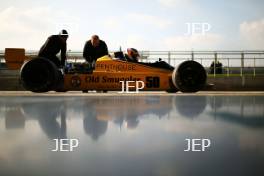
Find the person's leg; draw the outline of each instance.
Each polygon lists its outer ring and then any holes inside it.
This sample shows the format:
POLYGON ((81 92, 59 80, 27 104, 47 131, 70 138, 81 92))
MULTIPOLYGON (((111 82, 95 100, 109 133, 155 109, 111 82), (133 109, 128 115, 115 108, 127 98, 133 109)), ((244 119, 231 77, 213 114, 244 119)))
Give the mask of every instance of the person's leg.
POLYGON ((91 64, 92 67, 91 67, 93 71, 95 68, 96 60, 93 60, 91 64))
POLYGON ((66 90, 64 88, 64 77, 63 73, 59 70, 58 71, 58 76, 59 74, 58 83, 56 86, 55 91, 58 92, 66 92, 66 90))

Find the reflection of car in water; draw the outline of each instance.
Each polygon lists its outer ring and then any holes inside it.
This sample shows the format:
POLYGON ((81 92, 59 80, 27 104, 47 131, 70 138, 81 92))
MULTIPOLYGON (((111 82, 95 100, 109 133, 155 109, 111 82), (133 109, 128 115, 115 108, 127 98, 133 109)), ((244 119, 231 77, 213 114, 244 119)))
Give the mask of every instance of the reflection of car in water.
POLYGON ((152 114, 156 115, 160 118, 170 112, 172 108, 172 97, 162 97, 158 96, 150 97, 142 97, 126 96, 114 97, 102 97, 98 98, 94 97, 90 97, 90 101, 83 101, 82 106, 84 118, 83 122, 84 128, 86 133, 90 135, 93 139, 97 139, 100 135, 105 134, 109 120, 121 128, 125 124, 128 129, 134 129, 139 125, 141 116, 152 114))
MULTIPOLYGON (((26 57, 23 49, 9 49, 11 48, 5 50, 5 59, 9 69, 20 69, 20 75, 22 84, 25 89, 35 92, 46 92, 52 90, 63 90, 67 91, 76 90, 88 91, 86 90, 119 91, 123 90, 120 81, 134 81, 130 86, 136 86, 135 81, 143 81, 145 85, 143 91, 158 91, 177 92, 178 90, 184 92, 195 92, 201 90, 206 85, 207 74, 202 65, 194 61, 186 61, 182 63, 176 68, 163 61, 158 61, 154 63, 132 62, 125 61, 107 56, 98 59, 96 63, 96 67, 93 72, 87 71, 85 64, 73 63, 66 67, 63 74, 52 62, 47 59, 38 57, 36 58, 32 58, 26 57)), ((135 88, 131 88, 131 90, 135 90, 135 88)))
POLYGON ((178 112, 183 116, 189 118, 193 118, 198 117, 198 115, 202 113, 206 107, 207 103, 206 97, 204 96, 179 96, 175 98, 175 106, 178 112))
POLYGON ((49 139, 58 138, 67 138, 67 119, 74 119, 83 118, 82 125, 84 132, 94 140, 98 139, 106 133, 110 123, 114 124, 119 128, 135 129, 139 126, 142 119, 150 117, 165 118, 177 118, 177 114, 190 119, 197 117, 205 111, 208 103, 212 109, 208 108, 211 116, 221 120, 251 127, 264 127, 264 121, 263 100, 258 97, 244 97, 240 98, 220 97, 190 96, 114 96, 101 96, 103 97, 90 96, 87 100, 87 97, 49 97, 42 96, 38 97, 25 97, 18 99, 14 97, 2 99, 0 103, 0 108, 4 109, 4 113, 6 129, 22 128, 26 127, 25 123, 27 119, 35 119, 39 122, 39 126, 49 139), (179 113, 170 113, 176 110, 179 113))
POLYGON ((5 120, 7 129, 20 128, 25 128, 25 124, 26 120, 31 119, 37 119, 41 128, 50 139, 55 138, 66 138, 66 114, 65 108, 63 103, 65 102, 63 99, 46 97, 20 97, 19 99, 15 97, 9 97, 7 98, 2 98, 3 102, 0 104, 0 108, 4 108, 5 120), (58 123, 57 118, 60 118, 60 121, 58 123))
POLYGON ((5 125, 6 129, 24 129, 25 125, 25 117, 22 112, 21 113, 20 107, 14 107, 13 105, 13 107, 6 111, 5 112, 4 114, 5 118, 5 125))
POLYGON ((227 122, 254 128, 262 128, 264 125, 264 106, 263 97, 259 96, 254 97, 248 96, 227 97, 219 96, 209 97, 208 103, 213 111, 212 111, 208 114, 210 114, 216 119, 222 120, 227 122))
MULTIPOLYGON (((110 97, 89 97, 89 99, 78 97, 24 97, 20 100, 14 102, 14 99, 7 99, 2 106, 6 106, 11 107, 15 106, 17 108, 5 108, 8 109, 5 113, 9 126, 19 122, 24 126, 27 119, 34 119, 38 120, 40 127, 49 139, 58 138, 67 138, 67 119, 70 113, 75 112, 79 116, 74 116, 69 118, 78 118, 83 117, 83 128, 85 133, 89 135, 92 139, 96 140, 101 136, 106 133, 109 121, 112 122, 121 128, 124 124, 129 129, 134 129, 139 125, 141 116, 152 114, 161 118, 167 114, 172 110, 172 97, 167 96, 163 97, 158 96, 150 97, 138 97, 130 96, 110 97), (13 114, 18 117, 12 118, 7 114, 13 114), (7 103, 12 101, 13 103, 7 103)), ((20 127, 17 124, 16 127, 20 127)))
POLYGON ((41 128, 50 139, 59 138, 66 138, 66 113, 64 105, 64 101, 59 99, 54 99, 50 100, 50 98, 46 97, 41 97, 41 99, 33 99, 31 98, 25 101, 21 104, 22 109, 25 116, 37 119, 41 128), (60 122, 57 121, 57 118, 59 118, 60 122))

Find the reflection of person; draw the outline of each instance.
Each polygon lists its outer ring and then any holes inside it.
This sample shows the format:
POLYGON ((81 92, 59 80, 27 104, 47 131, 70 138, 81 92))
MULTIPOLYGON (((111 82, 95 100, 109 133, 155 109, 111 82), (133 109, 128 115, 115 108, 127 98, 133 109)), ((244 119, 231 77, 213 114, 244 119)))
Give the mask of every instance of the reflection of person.
POLYGON ((128 48, 127 50, 127 54, 125 54, 125 56, 127 60, 127 61, 134 62, 138 62, 139 58, 139 54, 137 50, 134 48, 128 48))
POLYGON ((62 139, 67 138, 66 121, 66 110, 64 102, 60 101, 50 101, 46 100, 49 98, 43 98, 43 100, 39 102, 35 100, 35 101, 31 100, 24 103, 22 105, 23 112, 28 116, 38 119, 39 124, 44 133, 46 134, 49 139, 52 139, 57 138, 62 139), (60 116, 60 123, 55 119, 60 116))
POLYGON ((38 56, 46 58, 50 60, 58 67, 63 67, 65 64, 66 57, 67 43, 66 43, 68 36, 68 34, 66 30, 62 30, 59 34, 60 35, 53 35, 49 37, 48 38, 44 44, 40 49, 38 56), (61 53, 61 60, 56 56, 60 51, 61 53))
POLYGON ((126 117, 127 127, 127 128, 132 129, 136 129, 139 124, 140 120, 139 120, 137 115, 134 115, 132 112, 130 115, 126 117))
POLYGON ((100 40, 98 35, 93 35, 90 40, 88 40, 85 44, 83 51, 83 56, 86 60, 86 61, 92 65, 92 69, 93 68, 95 67, 95 63, 97 59, 103 56, 108 55, 108 49, 106 43, 102 40, 100 40))
POLYGON ((89 116, 87 115, 83 120, 84 129, 85 133, 89 135, 94 140, 98 140, 98 139, 101 135, 105 134, 107 130, 108 122, 106 121, 99 120, 95 117, 89 116))
POLYGON ((83 110, 84 117, 83 121, 83 125, 85 133, 89 135, 93 140, 98 140, 100 136, 101 136, 106 133, 108 125, 108 122, 103 120, 99 120, 98 117, 98 115, 96 109, 95 110, 96 103, 92 101, 87 104, 85 103, 83 104, 85 108, 83 110))

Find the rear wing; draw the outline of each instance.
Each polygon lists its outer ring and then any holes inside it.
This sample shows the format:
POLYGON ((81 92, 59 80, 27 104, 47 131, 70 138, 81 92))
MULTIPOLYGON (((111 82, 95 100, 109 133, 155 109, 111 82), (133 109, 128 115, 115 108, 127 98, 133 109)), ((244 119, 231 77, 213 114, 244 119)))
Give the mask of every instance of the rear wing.
POLYGON ((13 70, 20 69, 25 60, 31 59, 29 57, 25 56, 25 49, 23 48, 5 48, 5 61, 8 68, 9 69, 13 70))

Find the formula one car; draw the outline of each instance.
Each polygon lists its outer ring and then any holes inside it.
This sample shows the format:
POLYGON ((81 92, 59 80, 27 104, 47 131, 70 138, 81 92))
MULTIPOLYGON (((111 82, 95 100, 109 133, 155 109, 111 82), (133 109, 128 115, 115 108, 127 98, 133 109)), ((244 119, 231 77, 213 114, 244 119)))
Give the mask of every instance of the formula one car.
POLYGON ((134 62, 125 61, 107 56, 97 59, 95 68, 92 72, 87 69, 85 64, 79 63, 68 63, 66 68, 62 72, 56 67, 54 63, 45 58, 37 57, 31 57, 25 56, 25 50, 23 49, 6 48, 5 53, 5 57, 6 63, 9 69, 20 69, 20 77, 23 87, 27 90, 34 92, 45 92, 54 90, 73 91, 86 91, 90 90, 103 91, 122 91, 122 82, 130 81, 131 85, 130 89, 131 91, 136 89, 136 81, 140 81, 144 83, 143 91, 160 91, 175 92, 179 91, 184 92, 196 92, 202 89, 206 84, 207 74, 203 66, 196 61, 188 60, 183 62, 176 68, 163 61, 160 60, 154 63, 134 62))

